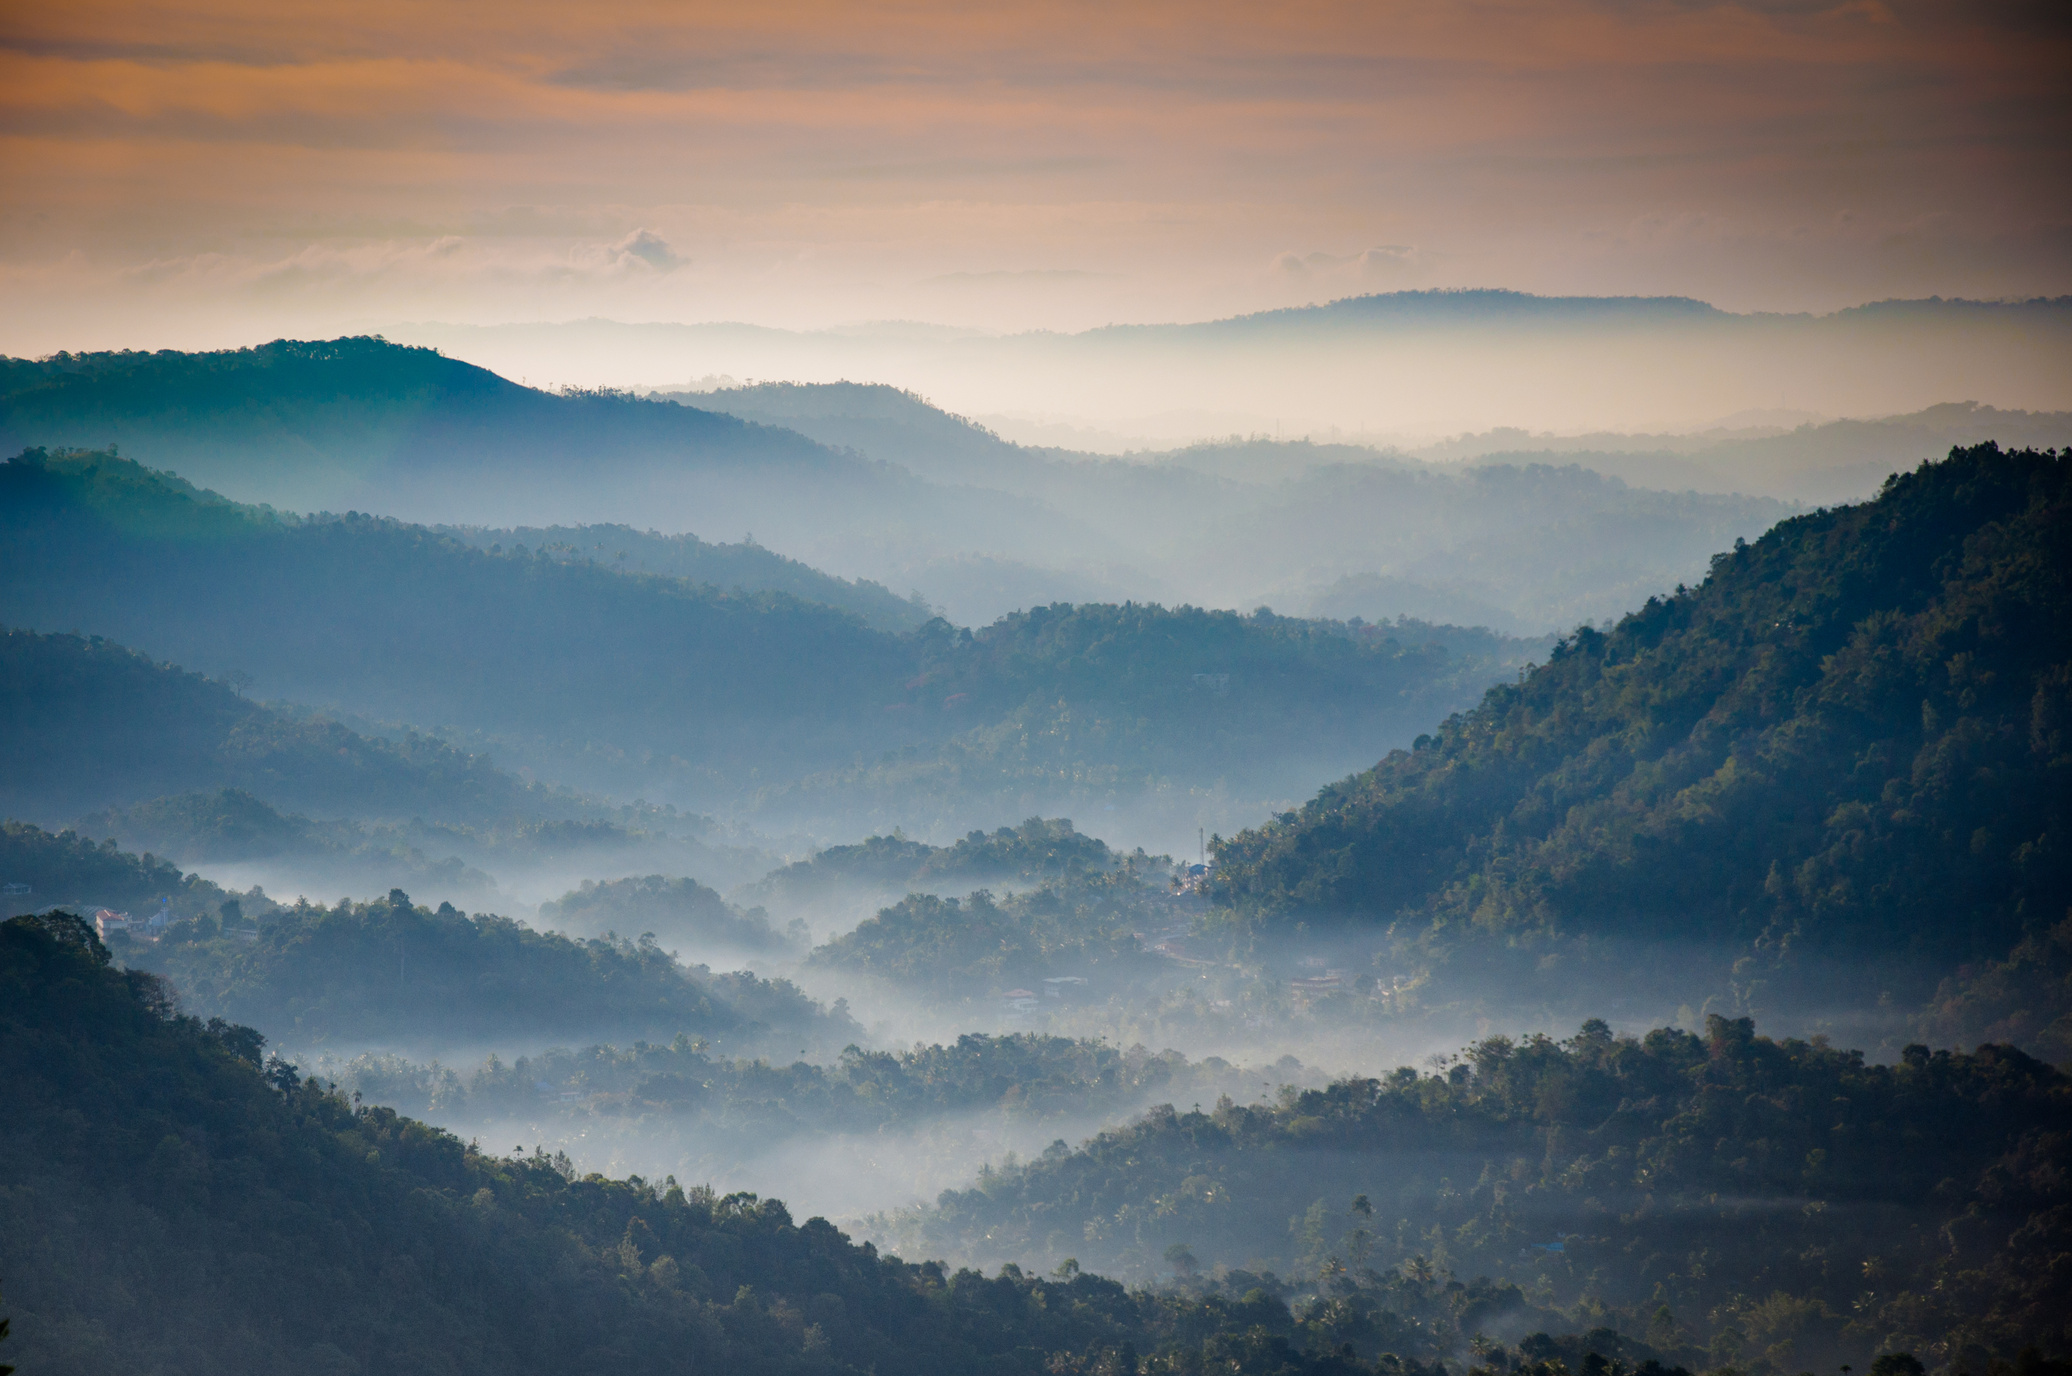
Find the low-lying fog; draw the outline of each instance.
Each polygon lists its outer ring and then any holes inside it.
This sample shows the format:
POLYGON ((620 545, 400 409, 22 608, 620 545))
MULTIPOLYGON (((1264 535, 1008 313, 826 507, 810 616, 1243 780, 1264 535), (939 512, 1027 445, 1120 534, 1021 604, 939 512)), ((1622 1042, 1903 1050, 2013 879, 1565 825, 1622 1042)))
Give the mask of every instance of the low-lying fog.
MULTIPOLYGON (((380 1043, 278 1047, 307 1070, 499 1151, 564 1153, 576 1168, 782 1197, 798 1216, 821 1214, 868 1235, 871 1216, 931 1201, 944 1189, 967 1186, 983 1168, 1081 1141, 1156 1106, 1271 1100, 1286 1085, 1316 1086, 1342 1076, 1381 1076, 1397 1066, 1444 1067, 1470 1042, 1490 1035, 1570 1037, 1584 1017, 1603 1016, 1617 1032, 1702 1026, 1707 1012, 1754 1013, 1767 1033, 1819 1034, 1894 1054, 1902 1023, 1848 972, 1800 969, 1789 986, 1767 987, 1734 966, 1732 954, 1669 944, 1612 946, 1477 980, 1411 958, 1380 929, 1277 936, 1268 955, 1198 922, 1204 912, 1181 896, 1166 900, 1167 924, 1133 931, 1140 959, 1119 971, 1061 961, 1025 988, 981 976, 925 988, 844 965, 829 944, 915 889, 952 897, 970 885, 841 885, 788 903, 771 886, 737 885, 734 894, 778 895, 768 908, 728 910, 762 936, 753 950, 724 940, 663 942, 682 961, 794 981, 818 1002, 845 1010, 858 1029, 850 1047, 779 1030, 663 1045, 563 1038, 558 1045, 437 1045, 400 1028, 380 1043), (983 1037, 1035 1037, 988 1047, 983 1037), (1051 1056, 1035 1069, 1016 1057, 1051 1056)), ((592 884, 519 916, 578 935, 595 935, 605 885, 592 884)), ((699 886, 664 880, 653 890, 681 895, 699 886)), ((989 889, 1003 903, 1018 886, 999 882, 989 889)), ((653 927, 667 927, 670 913, 654 908, 653 927)))

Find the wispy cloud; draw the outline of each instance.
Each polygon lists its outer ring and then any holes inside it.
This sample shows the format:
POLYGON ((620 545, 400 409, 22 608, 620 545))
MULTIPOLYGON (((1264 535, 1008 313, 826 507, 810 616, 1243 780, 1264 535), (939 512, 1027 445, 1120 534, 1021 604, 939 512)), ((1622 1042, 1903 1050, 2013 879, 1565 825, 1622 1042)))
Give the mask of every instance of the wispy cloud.
POLYGON ((2061 77, 2072 45, 2061 7, 1892 0, 1405 0, 1258 6, 1166 0, 1118 8, 1075 0, 1011 6, 798 3, 425 6, 387 0, 329 10, 240 0, 88 0, 75 6, 14 6, 0 21, 0 165, 11 193, 0 213, 0 269, 59 262, 69 252, 136 269, 130 290, 172 290, 205 258, 277 291, 516 273, 524 281, 670 280, 673 308, 741 301, 841 315, 902 310, 901 291, 950 271, 986 274, 1033 262, 1112 274, 1110 287, 1078 294, 1091 319, 1212 313, 1291 300, 1319 285, 1497 283, 1550 290, 1683 291, 1739 305, 1827 306, 1874 295, 2072 290, 2060 229, 2072 222, 2072 169, 2061 77), (280 253, 279 239, 301 235, 312 254, 280 253))

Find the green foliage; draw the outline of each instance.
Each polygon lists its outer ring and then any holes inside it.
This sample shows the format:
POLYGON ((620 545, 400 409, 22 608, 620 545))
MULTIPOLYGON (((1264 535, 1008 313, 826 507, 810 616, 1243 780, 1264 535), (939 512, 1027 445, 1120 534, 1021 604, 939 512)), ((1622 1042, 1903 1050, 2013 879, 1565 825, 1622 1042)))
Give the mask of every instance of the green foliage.
MULTIPOLYGON (((359 516, 293 521, 221 503, 110 455, 32 453, 0 466, 0 601, 17 622, 98 626, 131 644, 201 666, 237 666, 271 692, 315 702, 345 702, 377 716, 466 723, 478 729, 560 734, 573 716, 606 739, 678 751, 702 742, 724 759, 743 750, 742 723, 793 724, 776 745, 808 750, 841 724, 872 712, 881 687, 896 684, 904 657, 898 642, 840 612, 777 594, 736 594, 668 578, 623 576, 592 565, 476 550, 417 526, 359 516)), ((766 736, 755 741, 766 763, 773 747, 766 736)))
POLYGON ((246 700, 234 688, 101 639, 0 629, 0 745, 10 765, 0 777, 0 810, 65 817, 108 804, 226 786, 295 806, 391 815, 427 811, 459 818, 493 816, 539 803, 532 792, 482 758, 413 732, 394 740, 370 739, 322 717, 300 721, 246 700))
POLYGON ((1984 1041, 2007 1042, 2033 1048, 2037 1054, 2064 1068, 2072 1068, 2072 915, 2047 930, 2025 934, 2005 959, 1965 965, 1944 979, 1916 1022, 1917 1033, 1936 1045, 1972 1045, 1984 1041))
POLYGON ((1218 897, 1248 921, 1415 918, 1453 933, 1642 935, 1670 919, 1691 935, 1785 952, 1793 948, 1946 961, 1993 955, 2064 914, 2072 887, 2072 758, 2061 723, 2072 718, 2072 599, 2065 539, 2072 459, 1985 445, 1893 479, 1875 502, 1803 515, 1720 557, 1702 586, 1651 601, 1608 632, 1581 629, 1519 683, 1500 686, 1429 738, 1219 848, 1218 897))
POLYGON ((507 1061, 493 1055, 470 1070, 370 1053, 323 1065, 323 1074, 370 1100, 459 1127, 476 1121, 540 1115, 553 1107, 602 1131, 609 1127, 648 1132, 677 1125, 691 1128, 700 1144, 716 1137, 728 1148, 762 1148, 802 1134, 864 1134, 919 1126, 973 1112, 998 1112, 1018 1121, 1044 1122, 1130 1112, 1155 1095, 1210 1097, 1235 1085, 1242 1072, 1213 1056, 1194 1063, 1174 1051, 1155 1054, 1102 1042, 1028 1034, 991 1035, 971 1033, 949 1044, 918 1045, 902 1051, 845 1048, 831 1064, 726 1057, 703 1040, 680 1036, 669 1044, 597 1045, 578 1051, 555 1049, 507 1061))
MULTIPOLYGON (((1167 779, 1304 778, 1375 750, 1471 697, 1497 669, 1482 653, 1453 653, 1439 634, 1143 605, 1034 608, 972 635, 937 619, 902 637, 874 631, 848 614, 777 593, 737 592, 514 550, 494 553, 397 521, 358 516, 293 519, 230 503, 106 453, 31 451, 0 467, 0 613, 26 625, 87 625, 189 665, 250 674, 266 693, 343 706, 382 719, 451 722, 555 760, 581 783, 603 770, 622 783, 663 774, 708 791, 756 794, 768 810, 847 809, 856 798, 1018 799, 1025 794, 1123 796, 1167 779)), ((183 791, 205 781, 183 781, 141 795, 183 791)), ((1458 647, 1497 642, 1486 636, 1455 637, 1458 647)), ((221 781, 273 796, 248 779, 221 781)))
POLYGON ((760 907, 743 912, 726 903, 719 894, 691 879, 652 875, 601 882, 584 880, 579 888, 540 906, 539 919, 543 925, 575 933, 652 933, 661 943, 680 942, 702 947, 719 946, 744 951, 782 951, 789 945, 784 936, 772 929, 760 907))
POLYGON ((689 534, 667 535, 620 524, 502 528, 436 525, 435 530, 480 548, 526 546, 542 556, 567 562, 592 562, 623 572, 657 574, 720 587, 779 592, 853 613, 876 629, 893 632, 909 631, 930 619, 929 609, 868 579, 843 580, 747 541, 736 544, 711 543, 689 534))
POLYGON ((652 940, 573 939, 490 914, 468 916, 444 904, 436 911, 413 905, 399 890, 384 900, 327 908, 300 902, 273 915, 252 940, 212 931, 206 923, 177 923, 159 943, 136 951, 133 961, 166 977, 191 1008, 259 1026, 278 1039, 308 1044, 338 1041, 405 1045, 415 1038, 548 1040, 571 1036, 697 1033, 743 1040, 772 1027, 848 1035, 790 984, 680 965, 652 940))
POLYGON ((1209 1113, 1159 1109, 1129 1126, 943 1196, 937 1207, 884 1221, 901 1246, 977 1260, 1007 1254, 1028 1262, 1070 1254, 1097 1267, 1151 1275, 1170 1244, 1184 1241, 1203 1262, 1258 1257, 1308 1277, 1327 1298, 1336 1276, 1376 1267, 1486 1275, 1539 1304, 1614 1315, 1634 1333, 1664 1304, 1674 1316, 1662 1342, 1744 1354, 1740 1370, 1794 1370, 1897 1348, 1954 1352, 1965 1343, 2008 1359, 2029 1342, 2062 1351, 2070 1341, 2065 1219, 2072 1203, 2059 1162, 2072 1136, 2072 1080, 2006 1046, 1966 1056, 1911 1048, 1900 1066, 1874 1066, 1823 1044, 1758 1038, 1747 1020, 1710 1019, 1705 1038, 1664 1028, 1634 1040, 1592 1021, 1571 1041, 1484 1039, 1441 1074, 1348 1080, 1251 1108, 1223 1100, 1209 1113))
POLYGON ((907 891, 946 884, 993 882, 1038 882, 1118 869, 1131 862, 1098 839, 1077 832, 1070 819, 1031 818, 1016 828, 1001 827, 990 833, 976 830, 943 848, 897 836, 873 836, 859 843, 829 847, 773 872, 742 892, 753 901, 793 906, 854 889, 907 891))
POLYGON ((272 1058, 251 1029, 179 1016, 152 975, 115 970, 83 922, 53 913, 0 924, 0 1079, 11 1095, 0 1133, 0 1249, 11 1272, 21 1354, 37 1372, 340 1373, 380 1370, 619 1372, 881 1373, 1200 1372, 1205 1361, 1234 1376, 1310 1376, 1363 1372, 1424 1376, 1425 1368, 1391 1355, 1371 1364, 1308 1349, 1285 1304, 1254 1278, 1246 1295, 1134 1292, 1084 1271, 1044 1280, 1007 1266, 997 1278, 879 1255, 817 1218, 797 1224, 778 1200, 570 1173, 564 1158, 492 1156, 385 1108, 355 1106, 272 1058))
POLYGON ((26 823, 0 820, 0 883, 24 885, 27 892, 0 899, 14 910, 49 907, 52 903, 103 906, 130 911, 138 918, 148 917, 164 901, 172 902, 176 912, 188 915, 217 908, 228 896, 223 889, 149 853, 139 855, 122 850, 111 839, 99 844, 71 830, 54 834, 26 823))
POLYGON ((1102 986, 1155 969, 1159 962, 1144 952, 1135 932, 1149 916, 1165 917, 1158 893, 1130 874, 1118 873, 1043 886, 999 900, 982 889, 963 899, 914 893, 813 952, 810 964, 874 975, 948 1000, 995 996, 1015 986, 1039 987, 1036 982, 1056 974, 1086 977, 1102 986))

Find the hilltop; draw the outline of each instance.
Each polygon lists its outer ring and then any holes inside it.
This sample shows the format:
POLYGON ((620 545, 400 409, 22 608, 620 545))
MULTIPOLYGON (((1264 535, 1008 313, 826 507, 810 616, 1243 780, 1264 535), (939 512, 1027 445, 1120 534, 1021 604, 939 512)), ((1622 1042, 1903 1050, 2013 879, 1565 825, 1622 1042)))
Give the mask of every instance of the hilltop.
POLYGON ((1898 1065, 1865 1065, 1860 1053, 1756 1034, 1749 1020, 1712 1017, 1701 1036, 1668 1027, 1624 1037, 1591 1019, 1571 1038, 1482 1038, 1430 1074, 1407 1066, 1314 1089, 1284 1088, 1275 1103, 1158 1109, 1082 1144, 987 1172, 971 1187, 878 1223, 889 1244, 985 1265, 1005 1256, 1041 1266, 1062 1255, 1129 1277, 1237 1266, 1315 1279, 1326 1340, 1404 1345, 1444 1337, 1450 1316, 1493 1339, 1525 1328, 1520 1302, 1591 1311, 1603 1325, 1715 1370, 1828 1370, 1897 1349, 1968 1352, 1966 1370, 2034 1344, 2060 1349, 2072 1300, 2062 1266, 2067 1188, 2053 1156, 2072 1122, 2072 1080, 2006 1046, 1955 1055, 1909 1046, 1898 1065), (1422 1307, 1430 1327, 1397 1325, 1422 1307))
POLYGON ((200 671, 247 676, 258 693, 427 728, 446 727, 565 782, 633 794, 652 788, 786 816, 899 822, 901 810, 925 800, 929 825, 961 797, 1027 813, 1074 797, 1124 801, 1163 779, 1219 780, 1274 796, 1370 754, 1469 700, 1529 646, 1493 635, 1425 625, 1375 626, 1142 605, 1038 607, 973 632, 936 619, 900 635, 872 628, 850 613, 781 593, 725 589, 526 548, 486 549, 385 517, 299 517, 236 503, 109 453, 30 451, 0 467, 0 616, 19 626, 84 627, 200 671))
POLYGON ((412 732, 394 740, 369 738, 324 718, 295 718, 245 698, 231 684, 161 662, 107 640, 0 628, 0 749, 10 763, 0 778, 0 815, 68 820, 88 810, 175 794, 232 788, 259 794, 282 805, 375 816, 439 815, 462 820, 491 818, 551 806, 553 801, 496 768, 486 759, 412 732))
MULTIPOLYGON (((170 1373, 347 1373, 400 1368, 491 1373, 538 1365, 568 1373, 750 1371, 939 1376, 981 1369, 1024 1376, 1137 1369, 1141 1351, 1170 1370, 1219 1369, 1241 1376, 1424 1376, 1422 1327, 1401 1324, 1347 1352, 1329 1320, 1294 1316, 1273 1278, 1232 1276, 1250 1290, 1132 1291, 1071 1264, 1044 1278, 1008 1266, 996 1277, 883 1255, 817 1217, 798 1222, 778 1199, 576 1172, 565 1157, 496 1153, 304 1078, 249 1027, 183 1015, 160 980, 114 969, 88 927, 64 913, 0 923, 0 1071, 11 1097, 0 1131, 0 1236, 9 1239, 10 1354, 37 1370, 153 1369, 170 1373)), ((1531 1342, 1578 1363, 1655 1353, 1609 1332, 1531 1342)), ((1562 1323, 1509 1287, 1477 1290, 1526 1323, 1562 1323)), ((1642 1376, 1678 1376, 1657 1364, 1642 1376)))
POLYGON ((1833 956, 1861 972, 1898 966, 1936 971, 1997 955, 2062 919, 2072 901, 2067 828, 2072 769, 2063 726, 2072 710, 2072 459, 1984 445, 1893 478, 1875 501, 1797 517, 1719 557, 1703 583, 1650 601, 1607 631, 1581 628, 1519 682, 1493 687, 1477 707, 1275 820, 1218 845, 1217 900, 1232 919, 1270 929, 1301 920, 1429 931, 1440 946, 1492 941, 1527 952, 1565 938, 1725 945, 1754 953, 1765 967, 1802 955, 1833 956))

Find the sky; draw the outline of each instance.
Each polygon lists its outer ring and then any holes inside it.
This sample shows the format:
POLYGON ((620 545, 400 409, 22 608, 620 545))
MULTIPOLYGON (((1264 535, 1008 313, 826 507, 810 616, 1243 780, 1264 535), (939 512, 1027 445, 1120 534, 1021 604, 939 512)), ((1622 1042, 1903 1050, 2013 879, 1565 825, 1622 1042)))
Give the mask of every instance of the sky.
POLYGON ((908 319, 997 332, 1196 319, 1406 287, 1501 286, 1546 294, 1687 294, 1736 311, 1824 311, 1895 296, 2023 297, 2072 293, 2072 25, 2062 4, 1651 0, 1383 0, 1367 3, 915 3, 594 4, 83 0, 0 12, 0 351, 218 345, 403 322, 744 321, 801 329, 908 319))

